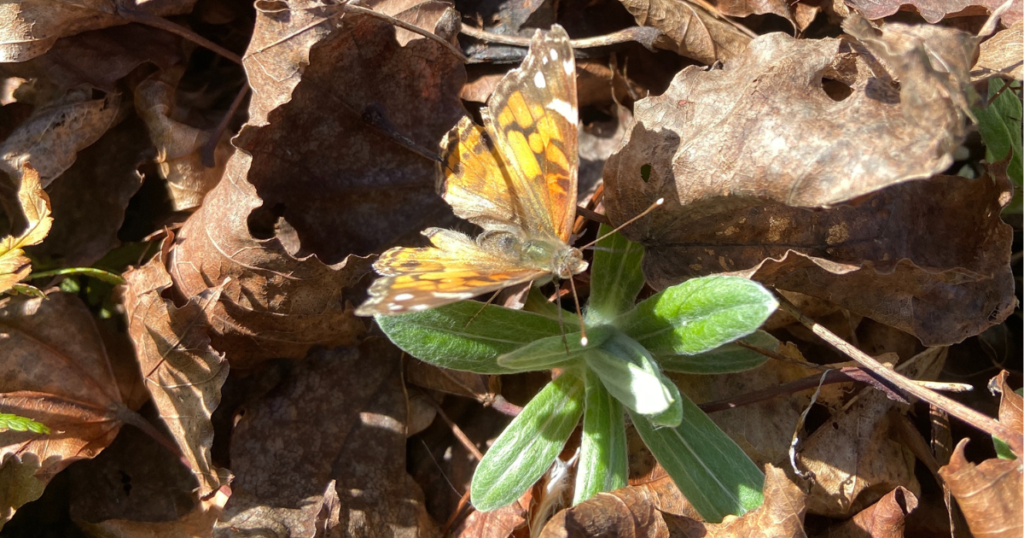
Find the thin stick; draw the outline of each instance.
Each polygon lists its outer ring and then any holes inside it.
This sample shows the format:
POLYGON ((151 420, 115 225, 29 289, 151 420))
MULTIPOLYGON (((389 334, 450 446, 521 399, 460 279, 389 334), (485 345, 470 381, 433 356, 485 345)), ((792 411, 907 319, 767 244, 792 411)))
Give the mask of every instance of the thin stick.
POLYGON ((865 367, 871 373, 894 385, 909 394, 941 409, 974 427, 1003 440, 1009 445, 1015 454, 1024 455, 1024 439, 1007 427, 996 420, 909 380, 895 371, 884 366, 873 358, 843 340, 823 326, 808 318, 794 305, 781 295, 776 294, 782 308, 815 334, 865 367))
MULTIPOLYGON (((646 42, 650 37, 655 35, 653 29, 659 36, 662 32, 650 27, 633 27, 602 36, 570 40, 570 44, 573 49, 581 49, 598 47, 636 41, 646 46, 646 42)), ((482 41, 520 47, 529 47, 532 38, 526 37, 497 34, 472 26, 462 25, 460 32, 465 35, 482 41)))
POLYGON ((440 405, 432 398, 427 398, 442 419, 449 427, 454 435, 468 452, 479 462, 484 456, 455 422, 447 416, 440 405))
POLYGON ((207 142, 204 146, 201 155, 203 165, 210 169, 216 167, 215 152, 223 132, 224 132, 240 106, 244 98, 250 90, 249 82, 245 82, 233 101, 228 110, 215 128, 210 134, 207 142))
POLYGON ((117 14, 126 20, 166 31, 182 37, 213 52, 238 65, 242 65, 242 57, 227 49, 207 39, 188 29, 161 17, 141 12, 121 8, 117 10, 117 14))

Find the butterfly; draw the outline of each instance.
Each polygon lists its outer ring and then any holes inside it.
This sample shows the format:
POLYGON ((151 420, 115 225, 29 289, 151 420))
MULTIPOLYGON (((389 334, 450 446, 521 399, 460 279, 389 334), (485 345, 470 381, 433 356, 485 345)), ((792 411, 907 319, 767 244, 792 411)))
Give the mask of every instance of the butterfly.
POLYGON ((484 229, 475 239, 455 231, 432 227, 422 231, 433 247, 419 248, 396 247, 384 252, 372 266, 381 276, 369 287, 369 297, 356 311, 357 316, 387 315, 426 310, 511 286, 552 276, 565 280, 588 269, 580 250, 569 246, 576 209, 578 160, 577 147, 578 116, 574 54, 568 36, 563 28, 555 24, 548 33, 536 32, 521 67, 508 73, 497 85, 483 112, 484 127, 477 126, 467 115, 441 140, 442 161, 438 166, 437 190, 456 215, 484 229))

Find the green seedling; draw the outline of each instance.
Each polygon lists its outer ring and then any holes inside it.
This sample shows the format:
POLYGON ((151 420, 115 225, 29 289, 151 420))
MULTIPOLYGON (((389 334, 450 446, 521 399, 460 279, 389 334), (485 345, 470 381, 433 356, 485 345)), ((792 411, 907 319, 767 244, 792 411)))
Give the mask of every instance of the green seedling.
POLYGON ((578 327, 576 316, 565 312, 561 324, 556 309, 534 290, 523 311, 472 302, 462 302, 411 314, 376 317, 382 329, 395 344, 413 356, 437 366, 485 374, 507 374, 556 368, 563 372, 532 399, 493 444, 477 468, 471 484, 471 500, 479 511, 495 510, 516 500, 550 468, 582 417, 582 439, 574 495, 574 505, 599 493, 627 486, 626 414, 652 453, 704 519, 713 522, 754 509, 762 503, 763 473, 742 450, 666 377, 665 372, 710 374, 736 372, 762 365, 766 357, 736 343, 742 339, 749 344, 775 350, 779 341, 758 329, 778 305, 772 294, 756 283, 739 277, 713 276, 689 280, 635 303, 645 281, 640 269, 644 248, 613 233, 597 243, 592 266, 590 299, 582 317, 588 340, 583 346, 580 331, 563 334, 563 327, 578 327))

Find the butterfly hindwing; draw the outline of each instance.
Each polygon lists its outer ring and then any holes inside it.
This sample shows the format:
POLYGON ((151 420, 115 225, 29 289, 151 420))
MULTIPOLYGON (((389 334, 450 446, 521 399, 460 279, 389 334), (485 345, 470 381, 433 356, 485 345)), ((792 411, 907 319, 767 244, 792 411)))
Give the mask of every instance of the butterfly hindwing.
POLYGON ((383 253, 373 267, 381 276, 369 288, 370 298, 356 310, 356 315, 367 316, 380 314, 384 315, 423 310, 467 299, 511 285, 533 280, 544 273, 535 269, 521 269, 499 254, 482 249, 470 238, 458 232, 434 228, 423 231, 435 246, 426 248, 393 248, 383 253))
POLYGON ((501 80, 489 101, 485 125, 505 162, 524 229, 529 233, 541 236, 546 234, 567 243, 575 215, 578 170, 577 131, 578 116, 574 57, 569 39, 564 29, 556 25, 547 34, 537 33, 532 40, 529 52, 521 67, 501 80))

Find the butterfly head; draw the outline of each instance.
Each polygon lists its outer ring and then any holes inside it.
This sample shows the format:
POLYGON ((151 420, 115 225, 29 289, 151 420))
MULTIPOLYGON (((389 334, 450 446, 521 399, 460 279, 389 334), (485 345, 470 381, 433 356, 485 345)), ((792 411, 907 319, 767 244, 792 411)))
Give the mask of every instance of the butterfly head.
POLYGON ((589 264, 584 260, 580 250, 572 247, 567 247, 556 254, 553 266, 553 274, 564 280, 572 277, 573 275, 581 273, 587 269, 589 264))

